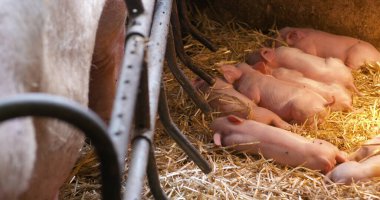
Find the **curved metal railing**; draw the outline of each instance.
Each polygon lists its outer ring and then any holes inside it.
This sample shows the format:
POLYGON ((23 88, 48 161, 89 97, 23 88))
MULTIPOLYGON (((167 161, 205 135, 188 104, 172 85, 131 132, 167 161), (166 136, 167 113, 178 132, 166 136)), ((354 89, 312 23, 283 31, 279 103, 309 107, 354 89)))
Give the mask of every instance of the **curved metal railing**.
POLYGON ((65 98, 52 95, 37 93, 30 93, 28 94, 21 94, 1 99, 0 102, 0 122, 11 119, 21 117, 30 116, 47 117, 59 119, 72 125, 80 130, 90 139, 92 144, 95 148, 97 154, 100 161, 100 166, 102 181, 102 193, 103 199, 116 200, 121 199, 121 177, 115 149, 109 136, 105 125, 103 122, 95 113, 79 104, 65 98))

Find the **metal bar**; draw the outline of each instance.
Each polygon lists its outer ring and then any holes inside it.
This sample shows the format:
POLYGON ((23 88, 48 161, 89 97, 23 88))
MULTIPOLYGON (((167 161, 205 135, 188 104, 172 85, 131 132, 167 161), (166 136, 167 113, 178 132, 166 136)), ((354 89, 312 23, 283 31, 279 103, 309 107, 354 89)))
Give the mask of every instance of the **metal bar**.
POLYGON ((143 181, 146 173, 148 159, 148 154, 151 143, 153 139, 153 130, 155 129, 155 125, 157 113, 159 91, 163 69, 164 53, 166 49, 166 44, 169 24, 172 2, 172 0, 158 0, 156 4, 150 36, 147 48, 147 54, 146 58, 148 71, 149 101, 150 130, 148 130, 138 133, 138 137, 133 142, 132 156, 128 173, 128 178, 126 184, 126 190, 124 200, 135 199, 140 199, 143 181))
POLYGON ((203 158, 198 151, 194 147, 180 131, 171 119, 169 110, 168 105, 166 99, 167 99, 165 89, 164 83, 162 83, 161 86, 160 96, 159 103, 159 112, 160 120, 164 127, 167 133, 175 140, 177 144, 179 144, 180 148, 184 150, 187 155, 195 162, 202 171, 206 174, 211 173, 212 169, 208 162, 205 160, 203 158))
POLYGON ((98 116, 90 110, 76 103, 65 98, 46 94, 30 93, 32 94, 21 94, 6 98, 0 100, 0 122, 10 119, 20 117, 30 116, 51 117, 59 119, 73 125, 84 133, 90 140, 95 149, 101 164, 100 166, 102 181, 102 198, 112 200, 121 200, 121 179, 119 166, 118 164, 116 151, 110 138, 107 132, 106 126, 98 116))
POLYGON ((185 91, 197 106, 198 107, 205 113, 207 113, 211 112, 211 108, 210 107, 203 97, 198 93, 184 74, 179 68, 176 62, 176 54, 174 48, 174 44, 172 30, 169 30, 169 37, 167 42, 166 57, 167 62, 169 69, 185 91))
MULTIPOLYGON (((136 200, 140 199, 142 191, 144 180, 146 173, 147 166, 149 155, 149 150, 151 146, 150 142, 147 138, 143 137, 138 137, 134 139, 132 146, 131 162, 130 163, 128 173, 128 178, 125 186, 126 190, 123 199, 126 200, 136 200)), ((151 135, 153 133, 146 133, 142 133, 144 134, 151 135)))
POLYGON ((154 14, 155 0, 141 0, 142 5, 144 12, 136 16, 136 15, 129 16, 128 21, 128 25, 127 29, 126 38, 127 39, 132 35, 139 35, 147 39, 149 36, 151 28, 152 22, 152 18, 154 14))
POLYGON ((148 181, 151 191, 152 194, 154 198, 160 200, 164 200, 168 199, 160 184, 158 171, 156 165, 155 157, 154 153, 153 148, 150 148, 149 155, 148 167, 147 169, 148 181))
POLYGON ((126 192, 124 198, 125 200, 134 199, 139 199, 142 191, 144 181, 145 171, 147 167, 149 157, 149 153, 151 148, 151 140, 153 133, 150 129, 150 117, 149 113, 150 108, 149 103, 148 80, 148 74, 146 62, 144 61, 138 97, 138 100, 135 112, 135 129, 136 133, 133 142, 132 151, 132 155, 128 173, 128 178, 126 184, 126 192))
POLYGON ((130 133, 132 122, 134 117, 133 112, 135 108, 138 89, 139 86, 141 73, 144 56, 145 43, 150 30, 153 13, 154 1, 148 0, 143 0, 142 2, 144 6, 144 12, 136 17, 131 19, 129 22, 126 42, 125 53, 120 76, 118 80, 118 85, 109 127, 109 133, 111 133, 111 138, 116 148, 118 155, 120 170, 124 169, 124 163, 130 139, 130 133))
POLYGON ((173 5, 171 17, 171 23, 173 30, 173 35, 175 44, 175 48, 177 55, 180 59, 185 65, 187 67, 201 78, 206 81, 209 85, 213 85, 215 83, 215 79, 212 76, 205 72, 199 67, 193 63, 191 59, 185 52, 182 40, 181 27, 179 20, 176 2, 177 1, 173 0, 173 5))
POLYGON ((196 28, 192 25, 188 17, 188 15, 185 2, 184 1, 186 0, 178 0, 178 12, 182 27, 189 33, 197 40, 200 42, 210 50, 214 52, 218 51, 218 47, 212 43, 209 39, 208 40, 204 34, 203 34, 196 28))
POLYGON ((148 43, 147 54, 148 73, 149 87, 150 105, 151 127, 152 131, 155 127, 155 125, 158 107, 159 95, 161 82, 163 71, 164 58, 165 54, 164 53, 166 50, 167 38, 169 30, 170 16, 172 8, 172 0, 158 0, 151 33, 150 38, 150 42, 148 43))
POLYGON ((140 84, 141 65, 143 57, 144 51, 144 40, 139 36, 133 36, 128 39, 126 46, 126 49, 124 62, 122 66, 121 73, 118 83, 117 91, 113 107, 109 128, 109 132, 117 150, 120 168, 122 171, 124 168, 124 164, 128 146, 130 138, 130 131, 133 119, 134 118, 133 111, 135 107, 138 90, 139 82, 140 84))

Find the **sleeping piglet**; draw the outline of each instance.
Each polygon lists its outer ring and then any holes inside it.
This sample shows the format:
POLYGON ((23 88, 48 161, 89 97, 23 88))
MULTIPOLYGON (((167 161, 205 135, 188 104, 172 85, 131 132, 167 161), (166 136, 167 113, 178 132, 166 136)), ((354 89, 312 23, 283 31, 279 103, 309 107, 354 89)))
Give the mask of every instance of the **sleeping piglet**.
POLYGON ((363 181, 367 181, 371 179, 376 177, 380 177, 380 155, 375 155, 361 162, 353 161, 349 161, 341 164, 336 167, 330 172, 327 174, 327 178, 334 182, 339 183, 349 184, 353 182, 363 181))
POLYGON ((375 177, 380 177, 380 136, 377 136, 372 139, 367 141, 357 150, 348 156, 349 162, 344 163, 338 166, 329 173, 326 177, 334 182, 348 184, 352 182, 367 181, 375 177))
POLYGON ((328 101, 333 101, 334 98, 336 102, 332 105, 330 107, 332 111, 350 111, 353 109, 352 104, 352 95, 342 86, 338 84, 332 83, 333 84, 328 84, 304 77, 301 72, 280 67, 280 68, 273 69, 271 75, 278 79, 299 84, 304 87, 310 89, 319 94, 328 101))
MULTIPOLYGON (((328 113, 326 107, 333 104, 335 102, 328 102, 320 95, 308 89, 301 87, 297 84, 291 83, 277 79, 269 75, 265 75, 254 69, 249 65, 245 63, 239 63, 236 68, 234 65, 225 65, 221 66, 221 70, 227 82, 233 84, 236 90, 243 94, 255 102, 258 106, 266 108, 272 111, 281 117, 284 121, 293 121, 297 123, 303 123, 308 120, 308 123, 313 123, 315 114, 318 118, 318 122, 322 122, 322 121, 328 113)), ((255 66, 264 64, 265 63, 259 62, 255 66)))
POLYGON ((275 49, 269 48, 262 48, 256 52, 248 54, 246 60, 249 65, 253 65, 258 62, 263 62, 269 67, 274 69, 275 68, 281 67, 298 71, 306 77, 311 79, 329 84, 337 83, 343 86, 348 89, 353 91, 360 95, 362 94, 358 91, 353 82, 353 77, 349 68, 347 68, 341 60, 334 58, 323 58, 308 54, 296 48, 286 47, 279 47, 275 49))
POLYGON ((297 134, 250 120, 245 120, 232 115, 229 116, 218 118, 213 121, 211 127, 214 132, 214 143, 219 146, 230 146, 239 151, 254 154, 260 154, 267 159, 272 159, 277 163, 294 167, 302 165, 305 167, 315 170, 319 170, 323 173, 328 173, 337 163, 346 162, 345 153, 338 150, 338 148, 331 144, 325 141, 317 139, 309 140, 297 134))
POLYGON ((333 57, 341 59, 347 66, 353 69, 357 69, 367 62, 371 62, 380 61, 380 53, 374 46, 369 43, 355 38, 333 34, 321 31, 308 28, 299 28, 285 27, 279 31, 279 39, 285 41, 289 46, 298 48, 309 54, 315 55, 324 58, 333 57))
POLYGON ((290 129, 291 125, 281 119, 278 115, 267 109, 258 106, 250 99, 234 89, 232 85, 228 83, 224 80, 220 78, 215 78, 216 82, 211 88, 203 79, 196 79, 194 82, 194 86, 201 91, 207 96, 208 103, 213 110, 219 113, 218 117, 219 116, 234 115, 245 119, 249 119, 257 121, 263 123, 272 125, 286 130, 290 129))
POLYGON ((364 159, 365 159, 379 153, 380 151, 380 135, 378 135, 370 140, 366 141, 361 147, 351 154, 349 156, 349 160, 358 161, 358 162, 363 160, 364 159))

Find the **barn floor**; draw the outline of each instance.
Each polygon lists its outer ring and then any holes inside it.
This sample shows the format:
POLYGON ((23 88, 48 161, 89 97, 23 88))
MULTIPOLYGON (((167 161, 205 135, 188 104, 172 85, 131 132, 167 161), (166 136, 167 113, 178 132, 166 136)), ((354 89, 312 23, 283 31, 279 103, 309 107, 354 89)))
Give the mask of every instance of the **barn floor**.
MULTIPOLYGON (((213 172, 206 175, 193 163, 163 130, 162 126, 158 123, 155 138, 155 149, 161 184, 170 199, 267 199, 271 198, 280 199, 343 199, 347 198, 370 199, 380 199, 380 179, 368 182, 349 185, 338 185, 324 182, 324 176, 317 172, 300 167, 294 168, 276 165, 270 160, 266 160, 259 156, 254 156, 238 153, 226 148, 216 148, 212 142, 212 133, 208 127, 214 116, 206 116, 199 111, 183 91, 170 73, 166 69, 164 79, 167 87, 168 97, 172 118, 178 126, 201 153, 213 166, 213 172)), ((308 138, 316 138, 323 139, 332 143, 342 150, 352 152, 362 143, 380 133, 380 66, 365 66, 361 70, 353 72, 356 85, 361 92, 366 94, 362 97, 354 96, 354 111, 350 113, 335 112, 330 114, 327 120, 317 128, 313 127, 294 126, 292 131, 308 138)), ((244 61, 244 54, 261 46, 266 36, 258 32, 232 22, 222 25, 215 22, 200 14, 198 26, 210 39, 220 47, 216 53, 210 51, 190 37, 186 38, 185 49, 197 64, 201 65, 203 69, 215 76, 219 76, 216 66, 221 63, 236 63, 244 61)), ((66 185, 62 188, 61 199, 77 200, 82 199, 100 199, 99 190, 100 186, 99 179, 98 164, 90 146, 85 146, 83 154, 66 185)), ((143 195, 143 199, 154 199, 146 186, 143 195)), ((185 72, 192 80, 196 76, 186 69, 185 72)))

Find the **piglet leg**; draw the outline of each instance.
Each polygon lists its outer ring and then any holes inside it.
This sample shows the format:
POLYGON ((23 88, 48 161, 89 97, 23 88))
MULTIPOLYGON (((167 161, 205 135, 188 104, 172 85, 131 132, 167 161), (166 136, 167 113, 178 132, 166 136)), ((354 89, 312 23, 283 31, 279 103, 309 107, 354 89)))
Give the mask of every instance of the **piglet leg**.
POLYGON ((290 124, 281 119, 278 115, 267 109, 262 107, 254 107, 253 110, 253 120, 266 124, 274 125, 275 126, 282 129, 289 130, 290 130, 291 126, 290 124))

